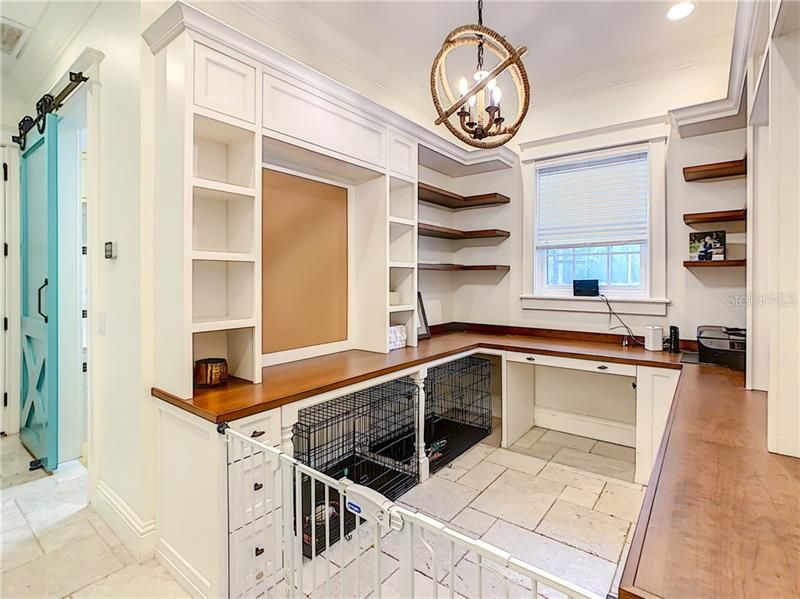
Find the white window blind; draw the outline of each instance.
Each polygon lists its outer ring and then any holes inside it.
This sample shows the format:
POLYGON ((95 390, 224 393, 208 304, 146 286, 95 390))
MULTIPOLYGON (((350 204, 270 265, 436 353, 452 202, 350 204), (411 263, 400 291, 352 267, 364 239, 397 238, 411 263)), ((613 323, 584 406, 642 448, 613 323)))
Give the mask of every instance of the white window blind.
POLYGON ((618 156, 537 168, 537 198, 536 241, 538 249, 648 242, 648 206, 649 202, 648 153, 644 151, 618 156))

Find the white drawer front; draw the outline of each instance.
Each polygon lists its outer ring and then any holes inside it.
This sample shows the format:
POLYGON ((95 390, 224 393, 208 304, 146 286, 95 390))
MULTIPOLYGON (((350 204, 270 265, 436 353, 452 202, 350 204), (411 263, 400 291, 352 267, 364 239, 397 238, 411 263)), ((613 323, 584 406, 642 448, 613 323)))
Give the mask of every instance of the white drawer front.
POLYGON ((263 126, 268 129, 378 166, 386 166, 386 129, 379 124, 365 118, 341 104, 319 97, 307 90, 265 74, 264 79, 263 126))
MULTIPOLYGON (((231 422, 230 425, 232 429, 242 434, 253 438, 266 445, 276 447, 280 445, 281 427, 280 407, 253 416, 231 422)), ((228 464, 241 458, 241 444, 235 443, 230 448, 228 458, 228 464)), ((245 455, 248 455, 248 450, 244 449, 245 455)))
POLYGON ((200 106, 253 123, 255 122, 255 98, 256 72, 255 68, 201 44, 197 43, 195 47, 194 66, 194 103, 200 106))
POLYGON ((634 377, 636 376, 636 366, 632 365, 594 360, 569 358, 531 353, 507 352, 506 356, 509 361, 529 363, 535 365, 546 366, 596 372, 606 374, 611 374, 634 377))
POLYGON ((281 484, 280 473, 276 474, 277 463, 265 461, 262 452, 230 464, 228 474, 229 503, 228 501, 229 531, 235 531, 254 520, 271 514, 273 510, 280 507, 281 501, 281 484))
MULTIPOLYGON (((230 597, 255 597, 274 584, 276 579, 282 576, 280 569, 280 555, 276 550, 276 538, 271 517, 267 519, 262 518, 251 525, 233 532, 229 537, 230 585, 230 597)), ((278 530, 281 524, 278 520, 278 530)))
POLYGON ((390 131, 389 138, 389 169, 394 172, 411 177, 416 178, 418 162, 417 157, 417 144, 412 140, 390 131))

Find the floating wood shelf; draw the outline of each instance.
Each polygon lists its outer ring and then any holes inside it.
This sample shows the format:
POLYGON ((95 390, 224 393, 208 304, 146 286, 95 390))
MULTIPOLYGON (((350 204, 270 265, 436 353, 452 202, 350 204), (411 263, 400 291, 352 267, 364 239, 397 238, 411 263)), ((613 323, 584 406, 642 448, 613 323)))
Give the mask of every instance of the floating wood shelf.
POLYGON ((467 196, 463 196, 447 191, 422 183, 418 183, 418 200, 455 210, 477 207, 494 206, 510 203, 510 198, 498 193, 493 193, 467 196))
POLYGON ((692 166, 684 167, 683 172, 684 178, 686 182, 709 180, 724 178, 746 176, 746 159, 739 160, 692 166))
POLYGON ((507 272, 510 270, 510 266, 506 265, 467 265, 440 263, 421 263, 417 266, 419 270, 452 271, 488 271, 507 272))
POLYGON ((719 211, 683 214, 683 219, 686 225, 722 222, 731 222, 746 221, 747 212, 745 208, 741 209, 719 211))
POLYGON ((734 260, 700 261, 684 261, 683 264, 685 268, 698 268, 721 267, 742 267, 746 265, 746 259, 732 259, 734 260))
POLYGON ((422 236, 454 240, 478 239, 489 238, 509 238, 510 232, 499 229, 489 229, 465 231, 424 223, 418 223, 418 234, 422 236))

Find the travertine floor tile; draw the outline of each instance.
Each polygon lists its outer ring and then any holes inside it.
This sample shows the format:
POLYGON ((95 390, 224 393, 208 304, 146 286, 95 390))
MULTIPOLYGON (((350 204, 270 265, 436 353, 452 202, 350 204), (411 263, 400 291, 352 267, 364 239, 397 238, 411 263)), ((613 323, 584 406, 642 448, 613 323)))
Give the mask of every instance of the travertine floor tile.
POLYGON ((527 448, 529 447, 541 439, 541 438, 548 430, 540 428, 534 427, 522 436, 515 444, 521 446, 519 447, 527 448))
POLYGON ((558 500, 543 518, 536 530, 540 534, 616 563, 626 540, 629 522, 603 514, 581 506, 558 500))
POLYGON ((188 598, 189 596, 161 565, 154 559, 142 565, 130 565, 97 582, 91 584, 79 591, 72 594, 75 599, 104 598, 114 597, 135 598, 188 598))
POLYGON ((484 460, 470 470, 458 479, 459 484, 466 486, 481 492, 507 469, 503 466, 484 460))
POLYGON ((623 461, 565 447, 558 452, 553 458, 553 462, 575 467, 589 472, 598 474, 627 481, 633 481, 634 475, 634 465, 623 461))
POLYGON ((488 445, 478 444, 470 449, 451 463, 453 466, 465 469, 470 469, 476 465, 495 450, 495 448, 488 445))
POLYGON ((602 479, 576 469, 555 464, 551 462, 539 473, 539 477, 562 483, 569 486, 599 494, 607 483, 602 479))
MULTIPOLYGON (((440 580, 449 572, 450 554, 450 542, 440 535, 428 533, 423 533, 426 542, 433 548, 435 556, 433 560, 429 551, 420 538, 419 529, 417 529, 414 550, 414 568, 426 576, 440 580)), ((399 561, 402 544, 402 535, 394 531, 382 540, 382 551, 399 561)), ((461 559, 467 550, 456 546, 454 552, 454 563, 461 559)))
POLYGON ((402 500, 405 504, 410 505, 428 514, 448 521, 464 508, 473 499, 477 496, 478 491, 462 485, 435 476, 418 485, 402 496, 402 500))
POLYGON ((445 479, 453 482, 457 481, 460 477, 468 472, 468 469, 460 468, 449 464, 442 468, 435 473, 434 476, 438 476, 445 479))
POLYGON ((529 474, 535 475, 545 467, 547 461, 500 448, 489 455, 485 460, 501 466, 529 474))
POLYGON ((637 521, 642 502, 644 498, 644 491, 621 486, 614 483, 609 482, 606 486, 594 508, 597 511, 624 519, 630 522, 635 522, 637 521))
POLYGON ((10 530, 3 531, 2 538, 2 555, 0 555, 0 566, 3 572, 14 569, 21 565, 36 559, 43 555, 43 551, 35 536, 28 525, 24 523, 22 525, 10 530))
POLYGON ((563 490, 565 485, 535 477, 515 470, 507 470, 470 504, 472 508, 532 530, 537 526, 541 519, 563 490))
POLYGON ((591 449, 591 453, 597 454, 633 464, 635 463, 635 448, 622 446, 601 441, 598 441, 595 446, 591 449))
POLYGON ((587 452, 591 450, 597 441, 593 439, 588 438, 552 430, 548 430, 541 438, 541 440, 552 444, 587 452))
POLYGON ((559 500, 565 501, 591 509, 592 509, 598 499, 599 495, 590 491, 583 490, 573 487, 567 486, 559 497, 559 500))
MULTIPOLYGON (((330 581, 322 584, 309 596, 313 599, 332 597, 349 598, 358 596, 362 598, 375 590, 375 559, 374 555, 375 549, 373 548, 363 554, 357 566, 354 561, 331 577, 330 581), (342 583, 344 587, 344 592, 342 592, 342 583)), ((380 555, 380 581, 385 581, 397 570, 398 562, 383 551, 380 555)))
POLYGON ((471 508, 467 507, 451 520, 451 524, 464 529, 472 533, 477 537, 481 537, 495 522, 497 518, 471 508))

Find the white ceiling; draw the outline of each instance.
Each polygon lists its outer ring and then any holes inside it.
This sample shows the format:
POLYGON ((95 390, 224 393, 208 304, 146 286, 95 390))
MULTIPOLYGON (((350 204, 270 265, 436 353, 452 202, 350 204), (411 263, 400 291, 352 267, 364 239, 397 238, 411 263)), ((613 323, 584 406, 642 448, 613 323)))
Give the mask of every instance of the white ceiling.
MULTIPOLYGON (((693 47, 698 55, 711 39, 730 50, 734 26, 736 2, 701 1, 692 15, 679 22, 670 22, 664 17, 672 2, 647 1, 629 2, 544 1, 512 2, 486 0, 484 4, 484 24, 502 34, 515 46, 526 45, 529 50, 524 62, 535 90, 534 102, 641 78, 684 66, 693 60, 693 47)), ((302 6, 353 40, 371 54, 387 63, 426 88, 432 60, 447 33, 459 25, 476 22, 476 3, 456 0, 419 2, 302 2, 302 6)), ((450 77, 456 78, 456 69, 449 68, 450 77)))

